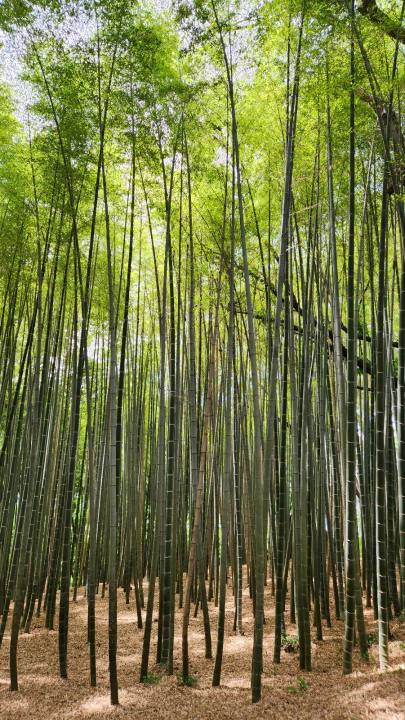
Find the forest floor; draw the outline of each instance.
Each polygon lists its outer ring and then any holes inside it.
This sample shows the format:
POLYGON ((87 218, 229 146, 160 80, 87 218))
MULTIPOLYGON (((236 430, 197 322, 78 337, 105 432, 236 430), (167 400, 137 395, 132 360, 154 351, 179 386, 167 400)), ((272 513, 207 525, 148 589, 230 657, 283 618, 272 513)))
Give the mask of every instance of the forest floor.
MULTIPOLYGON (((91 688, 89 682, 89 654, 86 639, 87 614, 83 588, 79 590, 77 602, 70 604, 68 655, 68 679, 60 679, 58 663, 58 632, 44 629, 44 616, 33 620, 30 634, 20 634, 18 653, 19 692, 10 693, 8 661, 10 638, 11 610, 3 645, 0 649, 0 720, 55 720, 75 718, 133 718, 145 720, 240 720, 276 718, 280 720, 315 720, 323 718, 330 720, 405 720, 405 626, 395 619, 391 624, 393 638, 389 644, 389 669, 380 673, 378 662, 378 646, 371 644, 369 663, 360 660, 359 646, 355 645, 353 674, 342 677, 343 623, 333 620, 329 630, 323 622, 324 640, 316 641, 316 631, 312 627, 312 672, 300 671, 298 652, 286 653, 283 649, 280 665, 273 665, 274 623, 274 601, 270 584, 265 588, 264 667, 261 702, 251 705, 250 675, 253 634, 252 608, 248 587, 243 588, 243 636, 237 636, 233 629, 234 606, 231 592, 228 586, 221 687, 212 688, 213 659, 206 661, 202 616, 191 617, 189 632, 190 672, 198 679, 194 687, 180 686, 176 678, 181 672, 181 627, 182 611, 176 610, 174 657, 174 677, 164 676, 155 684, 139 684, 143 631, 138 629, 134 595, 132 591, 128 607, 121 588, 118 595, 118 658, 119 706, 110 707, 108 675, 108 597, 96 599, 97 687, 91 688), (297 674, 307 683, 306 690, 301 690, 297 674)), ((218 609, 210 602, 210 613, 213 651, 215 656, 218 609)), ((156 647, 157 621, 153 626, 150 671, 160 676, 159 668, 153 664, 156 647)), ((371 610, 365 609, 367 632, 376 633, 378 627, 371 610)), ((288 624, 289 608, 287 602, 286 627, 288 634, 296 635, 296 626, 288 624)))

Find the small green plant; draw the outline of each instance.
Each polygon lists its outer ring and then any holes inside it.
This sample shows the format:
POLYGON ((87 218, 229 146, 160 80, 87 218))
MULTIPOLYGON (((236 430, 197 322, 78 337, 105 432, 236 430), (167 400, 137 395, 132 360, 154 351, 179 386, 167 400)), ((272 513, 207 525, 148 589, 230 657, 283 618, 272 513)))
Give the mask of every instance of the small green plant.
POLYGON ((404 643, 400 643, 399 646, 399 647, 401 650, 405 650, 405 645, 404 643))
MULTIPOLYGON (((374 632, 367 632, 365 638, 366 636, 366 643, 368 648, 369 648, 374 644, 378 642, 378 633, 374 632)), ((354 644, 357 645, 358 644, 358 640, 357 635, 354 640, 354 644)))
POLYGON ((145 676, 143 677, 143 681, 144 683, 153 684, 160 682, 162 678, 162 676, 156 675, 154 673, 150 672, 145 676))
POLYGON ((197 678, 193 676, 188 676, 177 675, 177 681, 178 681, 180 685, 185 685, 190 687, 194 687, 195 686, 197 682, 197 678))
POLYGON ((301 691, 305 691, 307 689, 308 685, 307 683, 301 676, 297 675, 297 679, 300 685, 300 689, 301 691))
POLYGON ((366 638, 367 646, 369 647, 373 644, 375 644, 378 640, 378 636, 377 632, 370 632, 366 633, 366 638))
POLYGON ((297 688, 294 686, 288 686, 288 688, 287 689, 291 691, 294 694, 298 693, 297 692, 297 688))
POLYGON ((264 671, 267 675, 271 675, 276 676, 278 671, 276 667, 275 667, 270 670, 266 671, 264 671))
POLYGON ((284 630, 282 633, 282 638, 281 643, 284 648, 285 652, 292 652, 296 651, 299 647, 299 640, 298 636, 294 636, 288 635, 284 630))

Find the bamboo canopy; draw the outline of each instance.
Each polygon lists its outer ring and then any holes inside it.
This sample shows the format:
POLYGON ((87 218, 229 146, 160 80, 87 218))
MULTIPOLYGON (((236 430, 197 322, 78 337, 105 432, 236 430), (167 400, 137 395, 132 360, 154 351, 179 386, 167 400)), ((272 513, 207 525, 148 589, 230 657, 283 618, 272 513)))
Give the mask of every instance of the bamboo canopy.
POLYGON ((213 658, 213 686, 220 686, 224 649, 226 591, 233 588, 235 633, 243 634, 242 582, 246 571, 254 623, 251 681, 252 703, 262 699, 264 588, 272 577, 275 599, 273 661, 282 663, 287 593, 299 645, 298 670, 311 671, 311 626, 319 641, 334 617, 341 622, 342 674, 352 674, 354 653, 369 658, 364 610, 371 607, 378 624, 379 668, 389 666, 390 622, 405 611, 405 281, 404 2, 282 0, 278 3, 175 2, 170 8, 141 3, 74 0, 70 3, 16 2, 0 6, 0 25, 9 53, 18 53, 19 79, 2 79, 0 91, 0 645, 11 619, 10 688, 19 690, 19 637, 29 631, 34 614, 58 632, 60 677, 69 675, 69 611, 80 587, 85 587, 88 616, 89 685, 97 686, 96 596, 108 595, 109 676, 112 705, 119 704, 117 665, 117 595, 134 598, 143 644, 140 683, 149 677, 154 612, 158 612, 156 660, 163 672, 173 674, 175 608, 182 608, 182 681, 190 682, 189 617, 201 608, 206 658, 213 658), (217 638, 210 629, 210 605, 218 607, 217 638))

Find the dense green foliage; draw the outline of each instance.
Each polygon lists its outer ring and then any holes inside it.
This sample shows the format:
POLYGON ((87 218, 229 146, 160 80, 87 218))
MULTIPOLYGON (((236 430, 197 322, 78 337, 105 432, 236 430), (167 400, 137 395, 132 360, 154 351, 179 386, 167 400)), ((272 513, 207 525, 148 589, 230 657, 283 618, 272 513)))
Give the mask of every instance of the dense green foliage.
POLYGON ((135 589, 139 627, 145 602, 147 611, 140 681, 156 682, 148 667, 155 583, 144 598, 142 580, 159 576, 158 662, 172 674, 175 595, 184 609, 182 683, 190 684, 187 635, 191 601, 202 606, 207 658, 212 652, 207 602, 220 601, 214 685, 220 684, 224 629, 225 585, 231 564, 236 628, 241 633, 242 565, 246 563, 255 617, 251 699, 260 700, 263 627, 263 585, 272 565, 276 579, 275 663, 287 642, 283 619, 286 584, 293 583, 301 669, 311 670, 310 617, 321 640, 323 622, 330 623, 330 603, 344 627, 343 673, 351 673, 355 632, 363 658, 368 657, 362 600, 378 617, 381 667, 388 663, 389 619, 404 612, 405 578, 405 148, 402 112, 405 80, 403 11, 401 2, 316 2, 293 0, 225 4, 209 0, 179 2, 161 9, 126 1, 17 2, 0 4, 0 25, 9 43, 18 31, 22 74, 15 87, 0 86, 0 582, 1 642, 12 600, 11 688, 17 690, 17 647, 20 625, 28 631, 35 606, 52 629, 59 589, 59 659, 62 678, 67 674, 69 593, 87 585, 91 684, 96 685, 95 593, 108 582, 111 700, 118 703, 116 672, 116 593, 135 589), (18 98, 20 88, 30 89, 28 105, 18 98))

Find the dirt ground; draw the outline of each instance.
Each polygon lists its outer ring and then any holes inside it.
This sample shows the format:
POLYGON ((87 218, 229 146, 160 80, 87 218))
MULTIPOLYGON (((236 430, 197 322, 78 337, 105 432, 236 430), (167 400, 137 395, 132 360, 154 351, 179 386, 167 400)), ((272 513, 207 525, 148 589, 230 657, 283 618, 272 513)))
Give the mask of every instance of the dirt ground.
MULTIPOLYGON (((375 720, 405 720, 405 627, 396 620, 390 624, 394 639, 389 644, 390 667, 384 672, 378 670, 378 647, 371 645, 369 663, 360 660, 359 647, 355 646, 353 675, 342 677, 343 622, 333 621, 329 630, 324 622, 324 640, 318 643, 312 627, 312 673, 300 671, 298 653, 287 653, 282 650, 281 665, 273 665, 274 621, 274 600, 270 584, 265 590, 264 665, 262 699, 257 705, 251 705, 250 672, 253 637, 252 607, 247 586, 243 592, 243 637, 233 633, 233 599, 228 587, 226 626, 221 686, 212 688, 213 660, 205 660, 202 615, 190 619, 189 642, 191 671, 198 680, 194 687, 179 686, 175 673, 181 673, 181 611, 176 610, 174 661, 174 677, 165 676, 155 684, 139 684, 143 631, 137 628, 134 594, 126 607, 122 588, 118 596, 118 657, 119 707, 110 707, 108 677, 108 598, 96 597, 97 687, 91 688, 89 682, 89 654, 86 639, 86 607, 83 589, 79 592, 77 602, 70 605, 68 653, 68 679, 60 680, 58 662, 58 633, 44 629, 44 617, 33 620, 30 634, 20 634, 18 656, 19 692, 10 693, 8 664, 11 612, 3 645, 0 649, 0 720, 55 720, 75 718, 133 718, 145 720, 221 720, 240 719, 315 720, 323 718, 330 720, 362 720, 369 717, 375 720), (297 675, 303 678, 308 687, 302 691, 297 675)), ((155 664, 157 623, 154 623, 149 670, 159 676, 159 669, 155 664)), ((210 612, 213 652, 216 648, 217 610, 210 602, 210 612)), ((371 610, 366 610, 367 631, 371 633, 378 629, 371 610)), ((296 627, 287 625, 287 633, 296 635, 296 627)), ((287 604, 286 621, 290 618, 287 604)))

